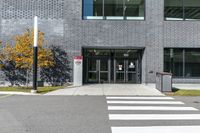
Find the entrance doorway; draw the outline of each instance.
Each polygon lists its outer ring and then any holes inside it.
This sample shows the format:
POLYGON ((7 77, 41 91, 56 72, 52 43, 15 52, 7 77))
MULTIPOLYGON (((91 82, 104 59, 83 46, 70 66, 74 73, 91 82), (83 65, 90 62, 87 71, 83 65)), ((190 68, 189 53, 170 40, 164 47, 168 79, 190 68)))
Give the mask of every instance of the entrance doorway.
POLYGON ((141 83, 141 62, 142 50, 128 49, 119 50, 115 49, 116 50, 110 49, 85 49, 83 50, 84 62, 84 72, 83 76, 84 80, 84 83, 141 83))

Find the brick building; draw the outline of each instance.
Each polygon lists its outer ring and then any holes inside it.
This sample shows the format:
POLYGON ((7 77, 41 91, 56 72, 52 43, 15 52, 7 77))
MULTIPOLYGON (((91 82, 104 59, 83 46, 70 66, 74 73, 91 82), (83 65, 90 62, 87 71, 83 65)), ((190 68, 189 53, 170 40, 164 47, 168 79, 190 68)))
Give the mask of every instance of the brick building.
POLYGON ((174 82, 183 83, 196 83, 200 81, 200 21, 200 0, 0 0, 0 38, 5 42, 10 41, 13 35, 24 33, 25 29, 33 27, 33 18, 36 14, 39 18, 39 29, 45 33, 46 45, 60 45, 66 50, 72 62, 73 56, 80 55, 84 56, 83 78, 85 83, 151 83, 155 82, 155 73, 164 71, 173 73, 174 77, 174 82))

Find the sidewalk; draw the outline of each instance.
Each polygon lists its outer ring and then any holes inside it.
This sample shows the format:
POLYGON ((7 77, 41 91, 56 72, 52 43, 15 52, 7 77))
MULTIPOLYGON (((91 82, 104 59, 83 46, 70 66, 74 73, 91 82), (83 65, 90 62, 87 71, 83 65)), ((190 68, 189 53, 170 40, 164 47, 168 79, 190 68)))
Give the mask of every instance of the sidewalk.
POLYGON ((74 96, 81 95, 133 95, 138 96, 136 95, 143 96, 163 96, 165 95, 155 89, 154 85, 138 84, 96 84, 92 85, 86 85, 79 87, 69 87, 64 89, 58 90, 45 94, 46 95, 70 95, 74 96))

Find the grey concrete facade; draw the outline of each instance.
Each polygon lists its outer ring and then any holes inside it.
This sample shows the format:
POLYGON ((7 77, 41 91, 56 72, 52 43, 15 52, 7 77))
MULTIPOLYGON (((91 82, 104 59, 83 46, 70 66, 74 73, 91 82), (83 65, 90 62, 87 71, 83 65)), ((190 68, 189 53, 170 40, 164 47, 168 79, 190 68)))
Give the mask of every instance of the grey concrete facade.
MULTIPOLYGON (((82 20, 82 0, 39 0, 35 1, 29 0, 1 0, 0 3, 1 15, 0 20, 1 22, 0 27, 1 39, 5 42, 11 40, 12 36, 22 33, 26 28, 31 28, 33 24, 33 16, 36 15, 40 18, 39 24, 40 30, 45 33, 46 41, 47 45, 53 44, 60 45, 67 50, 71 60, 74 55, 82 55, 81 50, 83 46, 104 47, 145 47, 144 54, 142 58, 142 83, 150 83, 155 82, 155 73, 163 71, 163 66, 164 62, 163 57, 164 53, 163 52, 165 47, 178 47, 182 48, 191 47, 200 47, 200 23, 197 21, 164 21, 164 0, 146 0, 145 21, 105 20, 82 20)), ((200 79, 174 79, 174 82, 191 82, 199 82, 200 79)))

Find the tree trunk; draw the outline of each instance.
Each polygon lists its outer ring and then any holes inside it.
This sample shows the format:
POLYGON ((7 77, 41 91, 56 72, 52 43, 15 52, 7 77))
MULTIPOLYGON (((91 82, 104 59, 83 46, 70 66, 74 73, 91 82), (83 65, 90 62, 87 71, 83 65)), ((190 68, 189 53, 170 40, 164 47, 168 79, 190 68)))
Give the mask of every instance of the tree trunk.
POLYGON ((28 89, 29 85, 28 87, 29 81, 29 74, 30 72, 27 68, 26 80, 26 86, 28 89))

